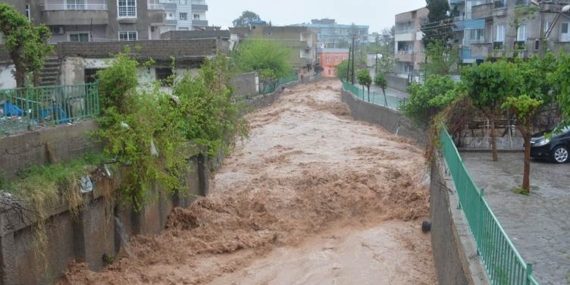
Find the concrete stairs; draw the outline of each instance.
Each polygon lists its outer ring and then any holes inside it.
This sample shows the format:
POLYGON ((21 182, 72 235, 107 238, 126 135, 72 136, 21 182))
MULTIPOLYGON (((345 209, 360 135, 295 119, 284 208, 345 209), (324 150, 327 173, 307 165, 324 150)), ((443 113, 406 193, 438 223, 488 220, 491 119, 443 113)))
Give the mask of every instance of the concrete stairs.
POLYGON ((60 85, 59 76, 60 78, 60 67, 61 63, 59 58, 55 57, 50 57, 45 60, 44 65, 40 73, 40 86, 49 86, 60 85))

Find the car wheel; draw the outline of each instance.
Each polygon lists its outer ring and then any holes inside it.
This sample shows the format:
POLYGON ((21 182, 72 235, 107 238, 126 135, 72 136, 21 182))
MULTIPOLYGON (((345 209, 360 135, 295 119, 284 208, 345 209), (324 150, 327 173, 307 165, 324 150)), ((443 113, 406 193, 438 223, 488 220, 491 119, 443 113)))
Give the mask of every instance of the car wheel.
POLYGON ((552 155, 553 161, 557 163, 564 163, 568 162, 569 158, 569 152, 567 147, 563 146, 556 146, 558 147, 554 148, 552 155))

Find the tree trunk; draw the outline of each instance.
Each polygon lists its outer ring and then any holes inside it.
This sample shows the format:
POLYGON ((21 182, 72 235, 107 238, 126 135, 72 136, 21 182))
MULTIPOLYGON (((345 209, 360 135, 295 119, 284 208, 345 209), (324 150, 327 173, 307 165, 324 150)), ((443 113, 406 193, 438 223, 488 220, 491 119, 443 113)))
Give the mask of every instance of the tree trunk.
POLYGON ((40 85, 40 72, 37 70, 36 69, 33 73, 33 83, 35 87, 41 86, 40 85))
POLYGON ((494 114, 492 114, 489 116, 490 120, 491 136, 492 156, 492 160, 494 161, 498 161, 498 157, 497 150, 496 140, 495 125, 494 114))
POLYGON ((530 144, 531 134, 531 130, 530 117, 527 117, 524 127, 520 126, 519 129, 521 132, 524 139, 524 164, 523 179, 522 188, 528 193, 530 190, 530 160, 531 148, 530 144))
POLYGON ((370 102, 370 88, 371 87, 367 86, 368 98, 368 102, 370 102))
POLYGON ((14 74, 16 82, 17 87, 20 88, 25 87, 25 68, 23 64, 19 61, 14 61, 15 68, 15 72, 14 74))
POLYGON ((382 88, 383 93, 385 100, 385 106, 388 107, 387 96, 386 95, 385 88, 382 88))

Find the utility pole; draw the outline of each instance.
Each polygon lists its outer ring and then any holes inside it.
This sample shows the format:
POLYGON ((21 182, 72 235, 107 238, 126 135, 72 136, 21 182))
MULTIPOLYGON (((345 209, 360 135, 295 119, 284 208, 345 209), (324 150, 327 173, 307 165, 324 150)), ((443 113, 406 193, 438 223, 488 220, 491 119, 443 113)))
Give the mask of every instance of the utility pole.
POLYGON ((546 44, 544 26, 545 28, 545 20, 543 8, 544 7, 542 2, 540 2, 539 5, 540 26, 540 38, 539 57, 542 58, 544 57, 546 49, 546 44))
POLYGON ((354 84, 354 60, 355 62, 354 53, 354 41, 356 37, 356 36, 354 33, 352 36, 352 72, 351 76, 352 74, 351 80, 353 86, 354 84))
POLYGON ((348 82, 350 78, 350 74, 351 60, 352 55, 351 57, 351 55, 352 47, 349 47, 349 50, 348 65, 346 77, 346 81, 348 82))

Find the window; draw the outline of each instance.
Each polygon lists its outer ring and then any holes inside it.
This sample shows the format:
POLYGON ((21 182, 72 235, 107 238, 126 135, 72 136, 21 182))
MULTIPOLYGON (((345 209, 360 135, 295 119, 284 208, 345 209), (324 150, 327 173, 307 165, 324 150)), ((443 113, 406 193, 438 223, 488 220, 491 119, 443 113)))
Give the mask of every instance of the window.
POLYGON ((331 69, 328 69, 328 75, 331 75, 332 74, 331 69))
POLYGON ((570 40, 570 23, 568 22, 564 22, 562 23, 561 24, 561 39, 560 37, 561 42, 569 42, 570 40))
POLYGON ((187 13, 179 13, 179 20, 186 21, 188 20, 187 13))
POLYGON ((89 42, 90 40, 90 38, 89 33, 85 32, 86 33, 70 33, 68 34, 70 43, 71 42, 89 42))
POLYGON ((86 9, 85 0, 67 0, 67 10, 84 10, 86 9))
POLYGON ((183 5, 187 5, 187 0, 179 0, 179 4, 183 5))
POLYGON ((546 23, 545 21, 544 32, 546 33, 550 28, 552 23, 548 21, 546 23))
POLYGON ((200 15, 198 14, 194 14, 193 17, 194 20, 200 20, 200 15))
POLYGON ((338 62, 339 58, 339 56, 335 56, 335 62, 338 62))
POLYGON ((187 27, 179 27, 178 30, 183 31, 187 31, 190 29, 187 27))
POLYGON ((526 25, 520 25, 517 30, 517 41, 526 41, 526 25))
POLYGON ((495 42, 504 42, 505 40, 505 26, 503 25, 499 25, 497 26, 495 42))
POLYGON ((495 8, 502 8, 507 6, 507 0, 496 0, 495 3, 495 8))
POLYGON ((328 54, 326 57, 326 62, 330 62, 330 57, 328 54))
POLYGON ((25 11, 26 17, 29 19, 27 20, 31 20, 31 14, 30 5, 26 4, 25 7, 25 11))
POLYGON ((123 17, 137 17, 137 13, 136 0, 117 0, 118 2, 118 15, 120 18, 123 17))
POLYGON ((136 41, 138 38, 138 33, 135 31, 123 31, 119 32, 119 40, 122 41, 136 41))
POLYGON ((466 31, 466 35, 465 39, 467 44, 470 43, 483 43, 485 40, 485 30, 483 29, 470 29, 468 30, 464 30, 466 31))

